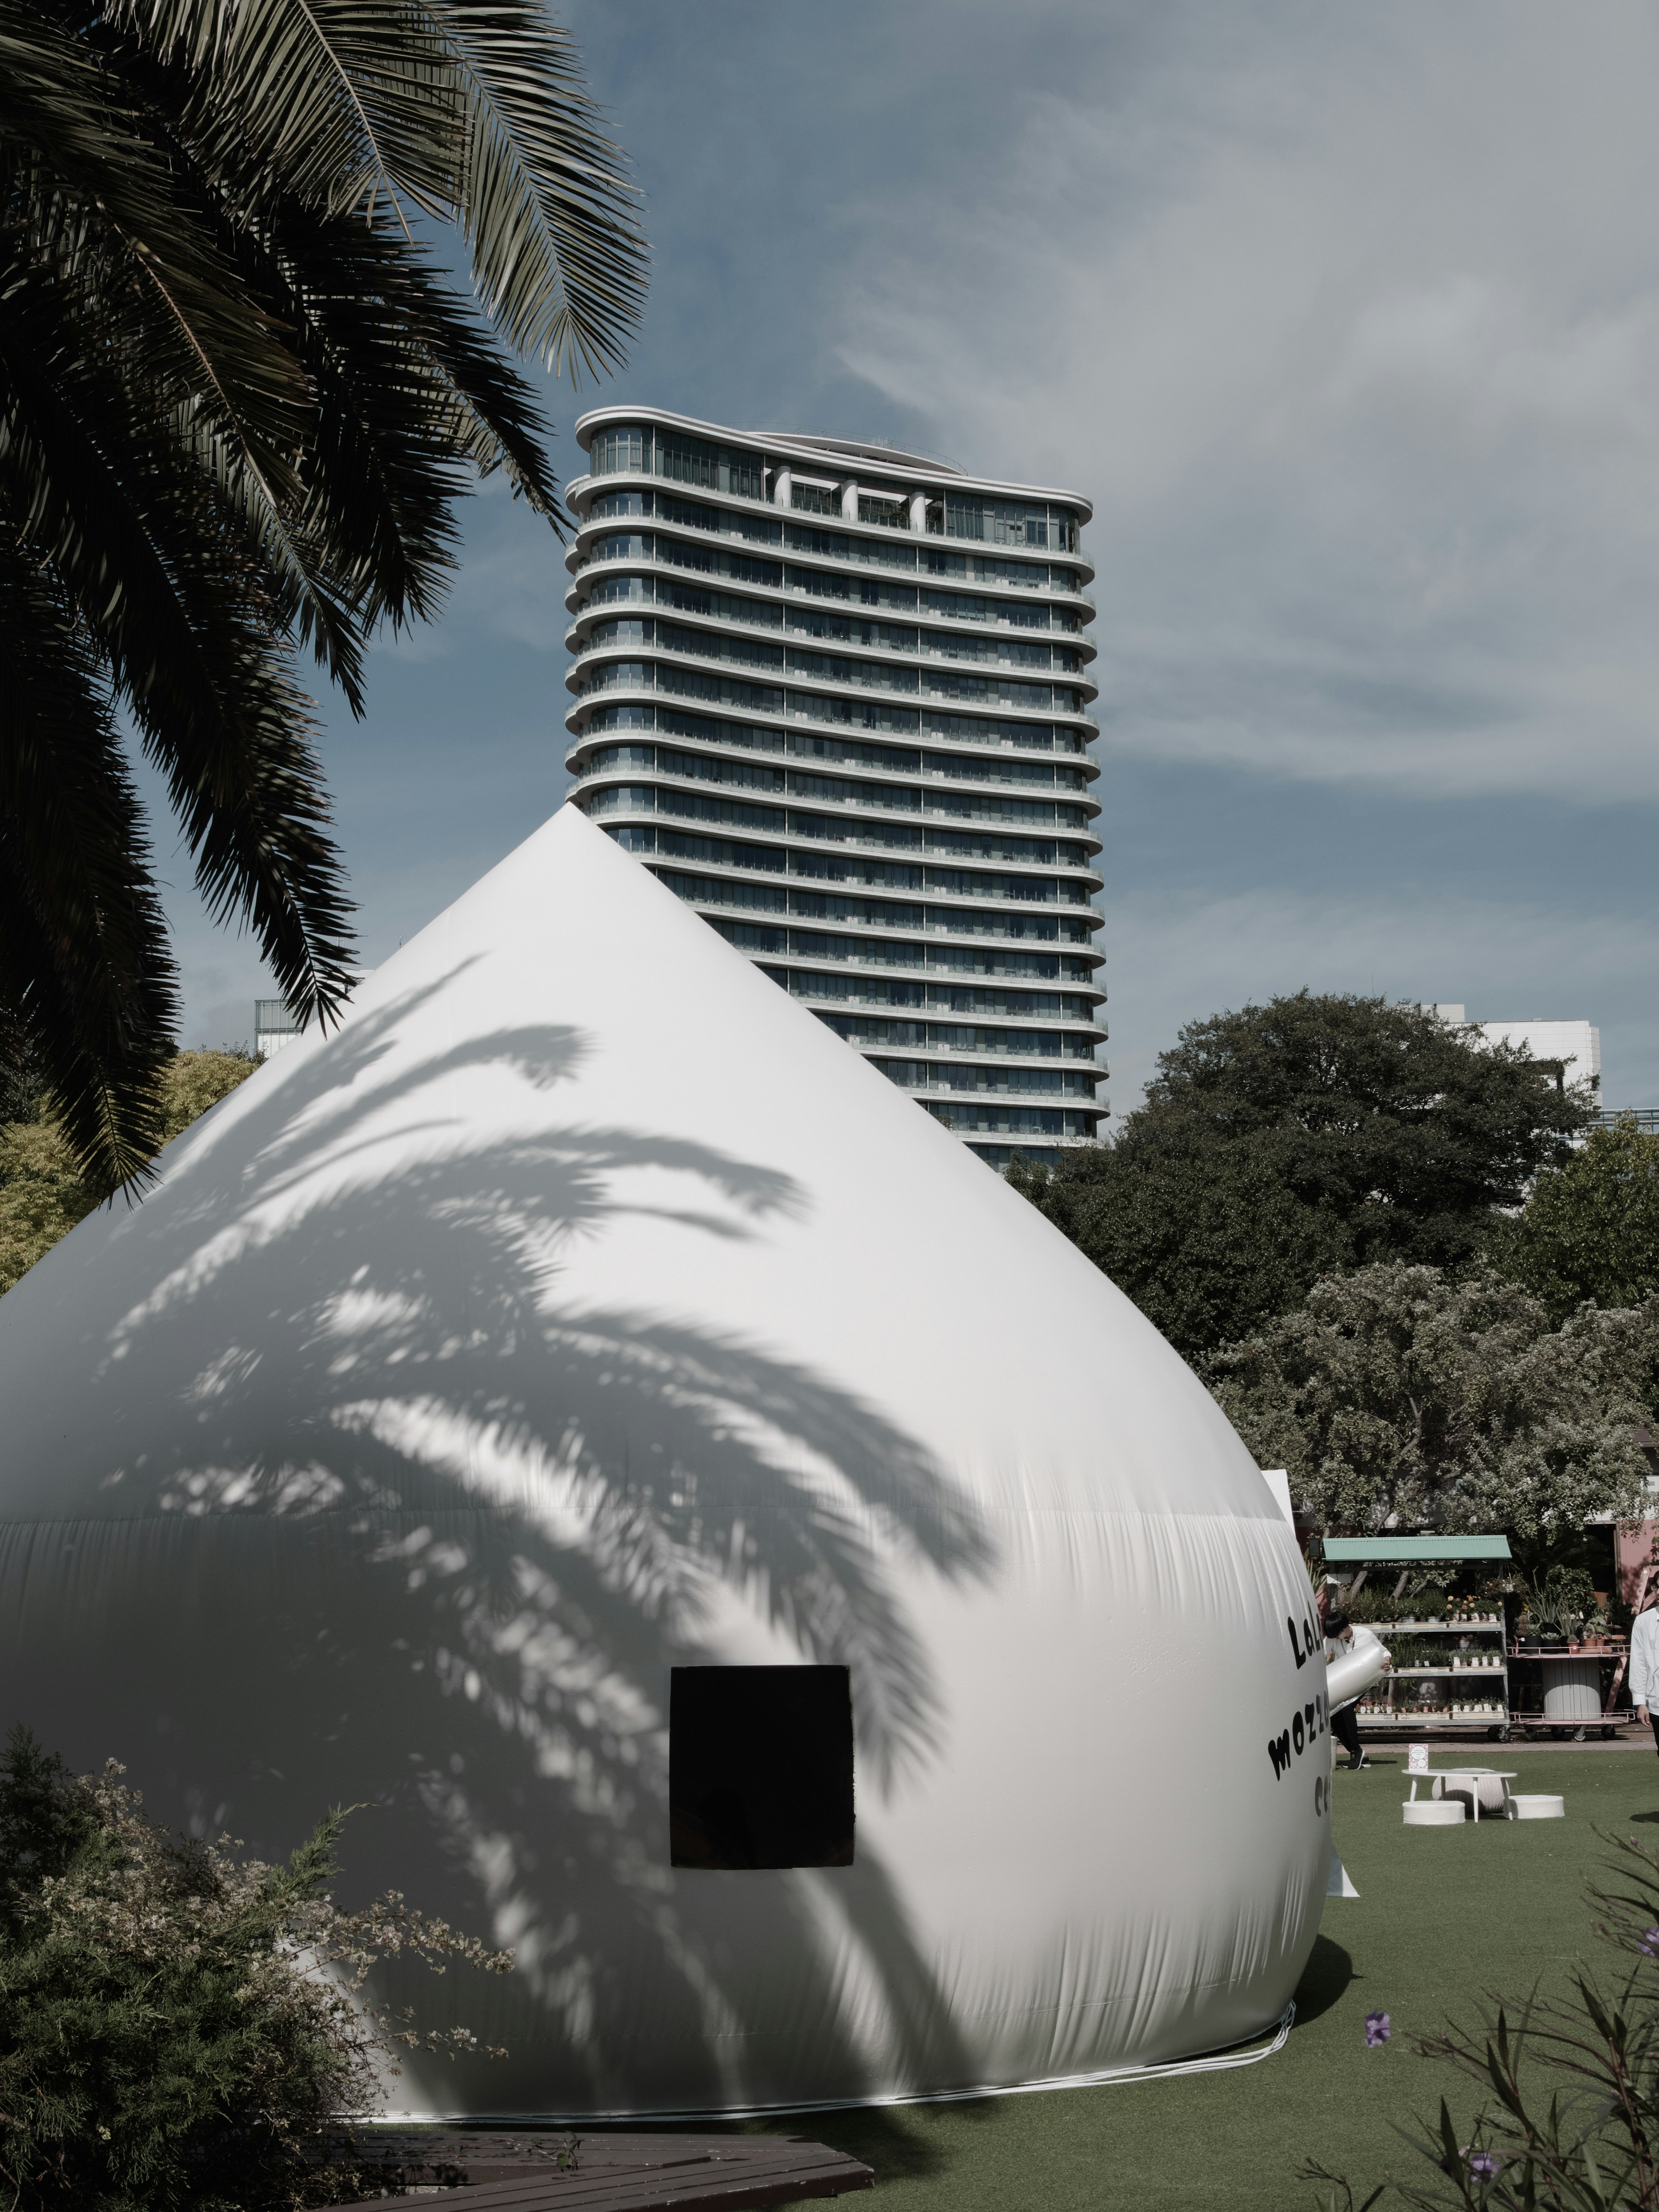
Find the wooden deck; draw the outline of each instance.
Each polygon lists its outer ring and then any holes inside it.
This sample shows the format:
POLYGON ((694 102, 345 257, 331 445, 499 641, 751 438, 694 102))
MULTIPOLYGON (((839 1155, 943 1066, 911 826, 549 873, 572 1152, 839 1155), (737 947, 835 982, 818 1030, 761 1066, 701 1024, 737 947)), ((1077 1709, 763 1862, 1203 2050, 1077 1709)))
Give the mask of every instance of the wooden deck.
MULTIPOLYGON (((454 2132, 379 2129, 356 2143, 357 2153, 397 2172, 404 2187, 442 2191, 434 2202, 456 2212, 742 2212, 874 2186, 872 2170, 850 2157, 805 2139, 755 2136, 454 2132)), ((365 2212, 398 2199, 361 2199, 340 2212, 365 2212)))

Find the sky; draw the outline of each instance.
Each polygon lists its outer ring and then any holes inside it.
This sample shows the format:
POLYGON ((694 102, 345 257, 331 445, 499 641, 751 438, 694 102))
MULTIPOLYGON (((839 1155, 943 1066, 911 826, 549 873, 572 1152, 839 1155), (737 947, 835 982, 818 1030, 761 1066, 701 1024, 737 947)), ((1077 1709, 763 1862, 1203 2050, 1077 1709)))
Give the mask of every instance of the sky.
MULTIPOLYGON (((1659 1106, 1653 849, 1659 795, 1659 15, 1621 0, 1393 0, 1386 9, 1331 0, 576 0, 561 9, 641 188, 654 270, 642 331, 625 373, 596 386, 543 380, 563 473, 580 472, 572 427, 582 407, 635 399, 743 428, 803 429, 919 446, 977 473, 1081 491, 1095 504, 1084 548, 1096 565, 1111 1108, 1122 1115, 1184 1023, 1300 987, 1467 1005, 1471 1019, 1587 1018, 1601 1027, 1606 1103, 1659 1106)), ((325 699, 325 754, 368 965, 382 959, 547 817, 563 791, 564 558, 556 538, 491 485, 467 503, 465 552, 441 620, 374 650, 365 720, 325 699)), ((167 830, 158 836, 185 975, 187 1043, 248 1039, 262 971, 250 943, 207 926, 167 830)))

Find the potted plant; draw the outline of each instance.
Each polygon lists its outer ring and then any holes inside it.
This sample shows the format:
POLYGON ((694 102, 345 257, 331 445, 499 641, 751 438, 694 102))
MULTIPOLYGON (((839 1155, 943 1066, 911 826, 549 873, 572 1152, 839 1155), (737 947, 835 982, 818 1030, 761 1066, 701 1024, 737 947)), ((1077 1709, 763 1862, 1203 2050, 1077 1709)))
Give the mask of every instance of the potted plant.
POLYGON ((1594 1600, 1588 1577, 1580 1571, 1557 1565, 1549 1566, 1526 1584, 1526 1599, 1532 1622, 1543 1650, 1562 1650, 1568 1644, 1575 1620, 1594 1600))

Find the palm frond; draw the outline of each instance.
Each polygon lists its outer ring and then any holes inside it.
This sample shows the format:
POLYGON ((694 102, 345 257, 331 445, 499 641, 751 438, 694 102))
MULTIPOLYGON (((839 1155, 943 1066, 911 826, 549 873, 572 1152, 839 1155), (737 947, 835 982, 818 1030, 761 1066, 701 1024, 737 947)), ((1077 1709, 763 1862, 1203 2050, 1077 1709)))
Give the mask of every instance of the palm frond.
POLYGON ((167 775, 210 911, 251 924, 285 994, 296 1007, 326 1018, 351 985, 345 899, 332 845, 308 702, 295 684, 252 544, 236 531, 234 512, 179 450, 163 423, 148 418, 119 365, 80 337, 64 297, 27 271, 0 285, 0 503, 58 577, 103 653, 151 756, 167 775))
POLYGON ((200 75, 185 119, 189 134, 250 189, 290 192, 331 212, 373 209, 383 192, 402 216, 402 197, 463 232, 483 311, 514 347, 561 371, 616 369, 639 322, 648 258, 623 155, 599 127, 599 111, 584 86, 573 40, 533 0, 106 0, 106 15, 164 60, 182 59, 200 75))
POLYGON ((282 584, 281 619, 296 623, 361 713, 361 635, 299 520, 301 495, 296 464, 314 432, 315 399, 289 342, 239 262, 238 241, 154 112, 133 99, 95 55, 46 22, 31 42, 21 26, 37 12, 0 0, 0 142, 11 173, 7 199, 30 210, 27 228, 9 225, 11 256, 18 266, 75 291, 84 323, 94 313, 100 349, 122 350, 155 406, 173 405, 175 435, 240 508, 282 584))
POLYGON ((364 620, 426 618, 435 611, 454 559, 453 509, 469 463, 483 475, 503 465, 533 509, 562 530, 558 489, 545 453, 546 428, 532 393, 477 324, 474 310, 441 284, 383 217, 373 228, 354 219, 309 217, 304 210, 285 213, 279 234, 280 298, 319 399, 319 434, 306 464, 307 529, 325 544, 331 566, 362 584, 364 620))
POLYGON ((0 599, 0 644, 11 659, 55 641, 61 692, 36 688, 0 727, 9 755, 0 765, 0 1026, 50 1046, 50 1074, 100 1175, 131 1174, 143 1149, 143 1065, 168 1027, 172 986, 139 818, 109 743, 113 699, 166 780, 211 913, 252 927, 282 991, 301 1012, 328 1018, 350 985, 349 915, 296 648, 308 645, 359 713, 368 632, 435 613, 457 557, 456 502, 476 473, 498 469, 556 531, 563 527, 543 416, 511 351, 579 374, 616 365, 638 319, 647 262, 633 186, 581 82, 572 43, 533 0, 0 0, 0 550, 11 578, 0 599), (433 263, 432 224, 454 227, 466 241, 474 296, 456 292, 433 263), (82 974, 64 946, 70 912, 97 912, 82 974), (46 859, 57 836, 82 847, 54 877, 46 859), (59 716, 59 752, 33 728, 59 716))
POLYGON ((108 690, 90 640, 47 574, 24 557, 0 522, 0 631, 9 641, 6 683, 0 690, 0 1000, 9 1029, 27 1042, 88 1179, 104 1190, 143 1179, 161 1135, 159 1070, 173 1048, 178 1009, 176 975, 152 874, 142 815, 122 755, 108 690))
POLYGON ((451 48, 466 109, 466 155, 455 213, 471 249, 476 279, 486 312, 517 348, 559 371, 617 369, 638 325, 647 258, 621 151, 598 127, 598 111, 583 86, 572 40, 533 0, 433 0, 431 12, 451 48))
POLYGON ((311 427, 312 399, 283 334, 216 244, 215 216, 203 193, 187 189, 173 152, 158 142, 152 118, 88 48, 20 0, 0 0, 0 142, 9 169, 6 201, 28 210, 27 231, 12 217, 12 254, 50 269, 110 308, 124 295, 123 322, 153 386, 164 390, 169 380, 211 405, 276 498, 292 496, 295 459, 311 427))
POLYGON ((434 212, 453 207, 459 168, 460 104, 445 56, 421 0, 106 0, 103 15, 164 65, 179 67, 189 88, 180 117, 184 134, 237 188, 238 201, 256 209, 269 192, 291 191, 330 213, 372 207, 379 194, 402 190, 434 212))

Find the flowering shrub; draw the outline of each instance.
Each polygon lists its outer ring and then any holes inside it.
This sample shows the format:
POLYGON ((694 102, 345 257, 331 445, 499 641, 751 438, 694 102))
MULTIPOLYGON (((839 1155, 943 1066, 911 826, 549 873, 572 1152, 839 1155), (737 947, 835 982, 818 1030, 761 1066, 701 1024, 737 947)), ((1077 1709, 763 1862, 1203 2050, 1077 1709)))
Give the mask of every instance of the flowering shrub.
POLYGON ((173 1836, 146 1820, 117 1762, 78 1780, 19 1728, 0 1756, 0 2195, 9 2207, 97 2208, 97 2212, 280 2212, 377 2192, 388 2177, 356 2167, 338 2120, 374 2106, 377 2065, 395 2070, 399 2049, 474 2052, 481 2046, 466 2029, 430 2032, 372 2004, 365 1984, 378 1958, 413 1954, 441 1973, 452 1959, 501 1973, 513 1960, 413 1910, 394 1892, 355 1914, 340 1911, 327 1893, 343 1814, 331 1813, 283 1868, 245 1858, 228 1836, 211 1844, 173 1836))

